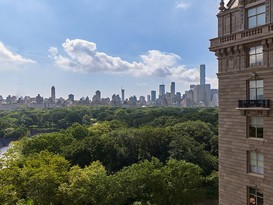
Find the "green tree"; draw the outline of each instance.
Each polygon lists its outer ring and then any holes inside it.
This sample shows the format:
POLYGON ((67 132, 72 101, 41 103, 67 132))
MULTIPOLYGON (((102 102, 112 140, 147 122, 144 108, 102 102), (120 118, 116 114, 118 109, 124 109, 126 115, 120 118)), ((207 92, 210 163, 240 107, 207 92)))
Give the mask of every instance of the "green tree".
POLYGON ((57 204, 60 202, 59 195, 58 187, 66 180, 69 167, 69 162, 64 159, 63 157, 55 155, 45 151, 37 153, 25 158, 22 163, 23 163, 23 167, 21 170, 21 176, 24 180, 22 186, 22 190, 24 190, 27 198, 31 199, 34 204, 46 205, 51 204, 57 204))
POLYGON ((206 190, 206 197, 207 199, 216 200, 218 199, 218 187, 219 189, 218 185, 219 181, 218 180, 219 176, 218 178, 218 173, 215 171, 213 171, 210 175, 205 178, 205 186, 204 186, 206 190))
POLYGON ((186 135, 179 136, 181 135, 176 135, 170 143, 170 148, 169 152, 171 157, 178 160, 184 160, 198 165, 203 169, 205 174, 210 174, 212 171, 217 169, 217 158, 209 153, 208 151, 204 150, 204 145, 201 144, 197 142, 186 134, 186 135))
POLYGON ((43 151, 26 157, 22 156, 16 158, 12 157, 7 158, 3 166, 0 170, 0 182, 1 188, 0 195, 1 203, 12 204, 16 204, 25 199, 33 200, 33 204, 47 205, 50 204, 59 204, 60 200, 58 188, 60 184, 65 182, 67 177, 66 178, 69 167, 69 162, 64 159, 63 157, 55 155, 46 151, 43 151))
POLYGON ((212 125, 199 120, 197 121, 188 121, 174 125, 172 128, 173 131, 181 135, 182 136, 186 135, 192 138, 197 142, 204 145, 205 150, 215 154, 218 152, 217 145, 217 139, 215 139, 215 133, 213 132, 212 125))
POLYGON ((113 169, 116 163, 116 149, 112 139, 110 138, 106 135, 101 135, 103 136, 90 136, 85 138, 81 141, 74 142, 69 146, 66 147, 64 151, 64 156, 74 165, 78 165, 82 167, 88 166, 91 162, 99 160, 107 169, 109 171, 113 171, 113 169))
POLYGON ((16 166, 12 166, 8 167, 2 168, 0 170, 0 198, 1 204, 16 204, 17 201, 22 197, 18 192, 18 188, 20 187, 20 183, 18 183, 20 179, 20 177, 17 177, 20 175, 20 171, 18 167, 16 166))
POLYGON ((81 140, 89 135, 89 132, 87 127, 78 123, 74 123, 72 126, 67 129, 67 132, 71 134, 75 139, 80 140, 81 140))
POLYGON ((151 161, 145 160, 142 162, 137 163, 123 169, 113 176, 114 180, 117 185, 112 187, 112 191, 111 196, 117 196, 112 198, 112 202, 117 205, 120 204, 131 204, 138 201, 145 204, 149 203, 154 204, 161 204, 162 196, 164 191, 163 187, 167 184, 164 183, 163 176, 161 170, 163 165, 158 159, 154 158, 151 161))
POLYGON ((113 143, 115 144, 116 153, 117 151, 116 158, 117 162, 114 164, 116 165, 114 170, 119 170, 125 166, 129 166, 134 163, 147 159, 147 160, 151 160, 152 157, 156 157, 163 162, 169 157, 169 144, 172 138, 172 133, 167 129, 162 128, 142 127, 143 128, 138 128, 122 129, 113 131, 109 134, 109 138, 113 139, 113 143))
POLYGON ((62 154, 64 150, 68 145, 72 144, 75 140, 72 136, 66 133, 62 133, 60 132, 58 133, 56 132, 54 133, 40 134, 30 139, 24 140, 23 145, 22 152, 24 155, 28 155, 40 152, 40 151, 47 150, 55 154, 62 154))
POLYGON ((184 161, 180 161, 172 159, 170 159, 167 163, 162 169, 165 179, 165 185, 164 187, 166 190, 165 194, 166 200, 163 204, 182 205, 190 205, 200 201, 204 199, 205 190, 202 186, 204 180, 202 176, 202 172, 201 168, 196 165, 184 161))
POLYGON ((106 197, 104 194, 107 190, 103 187, 104 181, 101 179, 105 179, 107 177, 105 169, 98 161, 96 161, 82 169, 78 166, 73 166, 68 174, 68 181, 60 185, 59 189, 62 195, 62 203, 67 205, 82 204, 101 204, 106 197), (99 188, 102 187, 102 190, 99 188))

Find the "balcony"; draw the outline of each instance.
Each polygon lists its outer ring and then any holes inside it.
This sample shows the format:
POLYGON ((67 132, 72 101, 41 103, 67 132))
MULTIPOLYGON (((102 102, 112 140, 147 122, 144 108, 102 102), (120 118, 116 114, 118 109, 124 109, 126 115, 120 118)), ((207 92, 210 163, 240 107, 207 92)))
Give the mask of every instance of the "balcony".
POLYGON ((215 51, 222 48, 233 46, 250 42, 254 39, 257 41, 258 40, 266 39, 267 38, 271 38, 273 33, 273 24, 266 24, 261 26, 250 29, 247 29, 242 31, 238 31, 231 34, 230 35, 220 36, 216 38, 210 40, 211 44, 210 45, 210 49, 211 51, 215 51))
POLYGON ((238 108, 270 108, 270 100, 239 100, 238 103, 238 108))
POLYGON ((244 115, 258 115, 267 116, 269 115, 270 107, 270 100, 238 100, 238 107, 235 109, 242 111, 240 112, 244 115))

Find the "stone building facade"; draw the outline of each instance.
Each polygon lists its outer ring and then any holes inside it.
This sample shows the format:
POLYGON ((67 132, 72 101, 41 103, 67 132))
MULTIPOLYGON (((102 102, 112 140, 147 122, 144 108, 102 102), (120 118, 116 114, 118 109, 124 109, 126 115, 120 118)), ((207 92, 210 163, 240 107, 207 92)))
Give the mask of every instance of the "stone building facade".
POLYGON ((270 105, 273 98, 273 0, 230 0, 226 5, 223 0, 220 3, 218 18, 218 37, 211 40, 210 50, 214 52, 217 57, 218 61, 219 97, 219 205, 273 205, 273 112, 270 105))

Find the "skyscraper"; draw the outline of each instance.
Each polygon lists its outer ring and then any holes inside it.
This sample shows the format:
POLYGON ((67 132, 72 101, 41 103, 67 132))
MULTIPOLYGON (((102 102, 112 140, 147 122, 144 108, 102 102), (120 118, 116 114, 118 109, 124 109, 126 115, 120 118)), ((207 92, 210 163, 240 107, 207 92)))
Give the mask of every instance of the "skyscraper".
POLYGON ((101 93, 98 89, 95 94, 97 102, 98 101, 102 100, 101 99, 101 93))
POLYGON ((200 66, 200 85, 205 85, 206 84, 205 80, 206 70, 205 72, 206 68, 205 70, 205 66, 206 65, 202 64, 200 66))
POLYGON ((175 82, 171 82, 171 88, 170 86, 171 93, 174 97, 175 93, 175 82))
POLYGON ((122 105, 124 103, 125 97, 125 90, 123 89, 121 89, 121 93, 122 99, 121 98, 122 101, 122 105))
POLYGON ((73 94, 69 94, 68 96, 68 100, 73 101, 74 101, 74 95, 73 94))
POLYGON ((171 82, 171 88, 170 86, 171 94, 171 103, 175 103, 175 98, 176 100, 175 95, 175 82, 171 82))
POLYGON ((218 61, 219 97, 219 205, 269 205, 273 204, 273 128, 273 116, 270 103, 273 99, 273 0, 230 0, 227 5, 221 0, 218 16, 218 37, 211 40, 210 50, 216 54, 218 61))
POLYGON ((56 98, 55 92, 55 88, 53 85, 51 88, 51 96, 52 102, 55 102, 56 98))
POLYGON ((150 103, 151 101, 151 96, 149 95, 147 95, 147 102, 150 103))
POLYGON ((156 101, 156 91, 151 91, 151 101, 154 102, 156 101))
POLYGON ((159 97, 164 97, 165 93, 165 86, 166 85, 162 84, 160 85, 159 86, 159 97))

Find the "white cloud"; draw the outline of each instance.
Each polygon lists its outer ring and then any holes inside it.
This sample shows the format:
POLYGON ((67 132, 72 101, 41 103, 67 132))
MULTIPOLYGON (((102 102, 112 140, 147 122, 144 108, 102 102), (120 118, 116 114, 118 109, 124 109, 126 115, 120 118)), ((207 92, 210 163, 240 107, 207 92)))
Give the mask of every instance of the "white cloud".
POLYGON ((218 88, 218 78, 216 77, 206 77, 206 83, 211 84, 211 88, 219 89, 218 88))
POLYGON ((67 71, 79 72, 84 73, 101 72, 115 74, 138 76, 148 76, 169 77, 169 78, 186 82, 196 83, 199 79, 199 73, 198 69, 188 69, 183 65, 179 64, 180 57, 178 55, 171 53, 166 53, 156 50, 151 50, 144 54, 140 55, 140 62, 128 62, 118 57, 114 57, 98 51, 95 43, 79 39, 71 40, 67 39, 62 45, 64 51, 64 55, 59 54, 57 47, 51 47, 49 50, 49 56, 53 59, 56 66, 67 71))
POLYGON ((184 0, 185 1, 181 1, 176 4, 176 8, 179 9, 184 9, 185 10, 191 7, 191 4, 187 2, 184 0))
POLYGON ((1 41, 0 43, 0 70, 11 70, 15 69, 20 68, 26 65, 35 64, 36 62, 30 59, 27 59, 18 54, 16 54, 11 51, 7 48, 5 46, 1 41))

